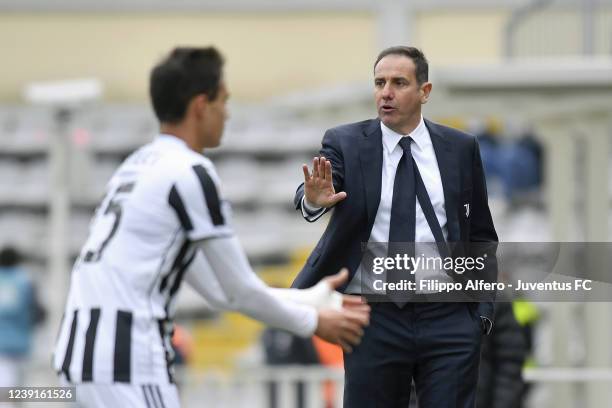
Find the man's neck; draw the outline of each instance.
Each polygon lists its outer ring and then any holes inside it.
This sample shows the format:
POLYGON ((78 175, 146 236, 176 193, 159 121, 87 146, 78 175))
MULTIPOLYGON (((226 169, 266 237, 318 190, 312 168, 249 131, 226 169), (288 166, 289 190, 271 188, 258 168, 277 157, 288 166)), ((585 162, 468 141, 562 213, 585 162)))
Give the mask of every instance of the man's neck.
POLYGON ((203 146, 200 147, 194 132, 184 123, 179 124, 161 123, 160 126, 160 133, 170 135, 178 138, 184 141, 190 149, 195 151, 201 153, 203 149, 203 146))

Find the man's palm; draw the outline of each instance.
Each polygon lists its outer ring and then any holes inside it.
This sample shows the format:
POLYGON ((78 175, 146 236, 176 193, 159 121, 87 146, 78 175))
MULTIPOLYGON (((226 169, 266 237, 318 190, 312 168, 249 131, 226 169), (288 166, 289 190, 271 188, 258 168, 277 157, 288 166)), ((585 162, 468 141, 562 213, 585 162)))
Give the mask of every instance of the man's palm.
POLYGON ((312 206, 328 208, 333 206, 338 202, 346 198, 347 194, 343 192, 336 193, 333 185, 332 170, 331 162, 323 157, 317 157, 313 159, 313 170, 311 175, 306 163, 303 165, 305 193, 305 198, 308 204, 312 206))

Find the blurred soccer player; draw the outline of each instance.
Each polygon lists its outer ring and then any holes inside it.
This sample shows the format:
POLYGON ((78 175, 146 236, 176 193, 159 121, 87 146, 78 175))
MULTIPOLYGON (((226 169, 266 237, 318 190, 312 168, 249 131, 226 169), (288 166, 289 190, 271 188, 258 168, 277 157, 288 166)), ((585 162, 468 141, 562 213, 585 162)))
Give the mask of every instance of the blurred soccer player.
POLYGON ((21 264, 22 258, 18 250, 10 245, 0 249, 0 334, 0 383, 0 387, 15 387, 24 385, 24 368, 27 364, 31 349, 35 325, 42 322, 45 316, 45 311, 39 302, 36 289, 21 264))
POLYGON ((54 367, 67 384, 78 384, 77 401, 85 407, 179 407, 178 393, 174 384, 170 341, 174 301, 181 282, 186 280, 215 307, 236 310, 272 326, 283 328, 301 336, 310 336, 314 333, 349 350, 358 343, 369 317, 369 308, 356 297, 341 297, 334 289, 346 281, 347 273, 342 272, 306 291, 268 288, 253 272, 231 226, 229 207, 220 191, 220 181, 210 160, 201 154, 203 149, 218 146, 224 129, 228 91, 222 75, 223 60, 218 51, 212 48, 178 48, 151 71, 150 94, 154 110, 160 122, 160 135, 126 159, 109 181, 106 196, 98 208, 91 225, 90 234, 72 271, 69 294, 54 356, 54 367))

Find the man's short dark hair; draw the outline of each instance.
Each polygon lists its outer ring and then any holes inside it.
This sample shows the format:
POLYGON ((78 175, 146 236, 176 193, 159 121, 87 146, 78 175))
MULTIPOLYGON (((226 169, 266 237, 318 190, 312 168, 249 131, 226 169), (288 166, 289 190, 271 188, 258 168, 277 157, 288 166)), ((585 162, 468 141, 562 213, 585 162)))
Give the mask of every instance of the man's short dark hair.
POLYGON ((213 47, 198 48, 192 47, 177 47, 151 71, 150 80, 150 95, 154 111, 159 121, 169 123, 178 123, 184 118, 188 104, 195 95, 204 94, 211 100, 216 99, 222 77, 223 58, 219 52, 213 47))
POLYGON ((13 267, 17 265, 21 262, 21 256, 18 251, 14 248, 10 246, 6 246, 0 250, 0 267, 5 267, 9 268, 13 267))
POLYGON ((389 55, 398 55, 410 58, 414 62, 416 69, 415 73, 417 82, 420 84, 424 83, 428 81, 428 62, 423 52, 419 49, 415 47, 403 46, 395 46, 387 48, 380 52, 374 65, 374 70, 380 61, 380 60, 389 55))

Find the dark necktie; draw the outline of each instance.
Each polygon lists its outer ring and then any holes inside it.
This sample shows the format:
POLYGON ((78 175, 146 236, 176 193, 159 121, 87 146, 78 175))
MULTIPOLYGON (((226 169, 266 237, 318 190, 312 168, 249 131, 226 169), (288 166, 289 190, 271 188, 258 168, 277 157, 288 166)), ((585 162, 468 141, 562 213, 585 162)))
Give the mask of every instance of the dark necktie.
MULTIPOLYGON (((411 152, 411 137, 402 137, 399 144, 403 150, 403 154, 397 167, 394 182, 390 222, 388 256, 394 258, 398 255, 403 257, 405 253, 409 257, 414 256, 414 250, 416 219, 416 184, 415 169, 411 152)), ((387 282, 397 284, 404 280, 414 282, 414 276, 408 270, 402 269, 387 270, 387 282)), ((405 291, 394 290, 388 292, 388 297, 395 302, 401 308, 409 298, 411 293, 405 291)))
MULTIPOLYGON (((394 184, 390 223, 388 257, 395 257, 399 254, 402 258, 405 254, 409 257, 415 257, 416 211, 416 200, 417 198, 437 244, 440 256, 445 257, 449 255, 441 227, 437 218, 432 204, 417 166, 413 159, 411 151, 411 144, 412 138, 408 136, 401 139, 399 144, 403 151, 403 155, 397 167, 394 184)), ((409 270, 401 269, 395 269, 387 272, 387 282, 398 283, 405 280, 414 282, 414 276, 409 270)), ((414 294, 407 291, 391 291, 390 298, 400 307, 404 305, 408 299, 415 298, 414 294)))
POLYGON ((401 139, 399 145, 403 150, 403 154, 398 165, 394 181, 389 236, 389 242, 402 242, 406 243, 415 241, 416 205, 416 180, 410 143, 411 145, 412 138, 408 136, 401 139))

